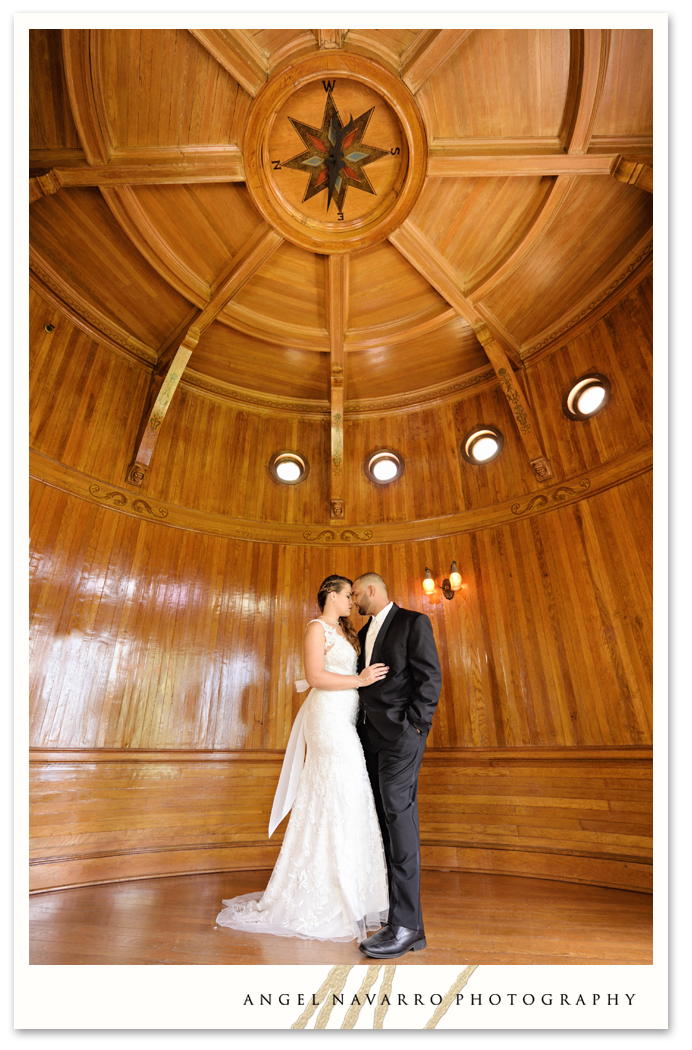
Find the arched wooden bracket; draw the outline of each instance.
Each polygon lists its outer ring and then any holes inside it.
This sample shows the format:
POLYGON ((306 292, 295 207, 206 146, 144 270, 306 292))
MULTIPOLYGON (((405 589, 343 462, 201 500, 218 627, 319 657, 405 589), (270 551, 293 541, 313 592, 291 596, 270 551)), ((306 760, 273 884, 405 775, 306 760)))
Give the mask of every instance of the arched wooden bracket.
MULTIPOLYGON (((134 461, 127 474, 127 480, 134 485, 141 485, 151 461, 159 430, 189 359, 203 332, 215 319, 225 306, 282 243, 282 238, 266 224, 261 224, 231 260, 228 266, 215 283, 209 303, 197 314, 177 348, 143 430, 134 461)), ((155 382, 176 343, 174 340, 169 346, 165 347, 154 377, 155 382)))
POLYGON ((653 168, 645 164, 619 157, 613 169, 612 174, 615 179, 623 183, 636 186, 646 192, 653 193, 653 168))
POLYGON ((241 29, 230 29, 190 29, 189 31, 213 57, 251 97, 255 97, 268 78, 268 65, 266 56, 247 33, 241 29))
POLYGON ((486 325, 483 323, 476 326, 476 333, 501 383, 501 387, 511 409, 515 422, 535 475, 540 482, 552 478, 553 474, 550 463, 543 451, 538 432, 532 413, 522 389, 516 379, 508 358, 504 350, 486 325))
POLYGON ((186 365, 201 335, 199 328, 190 327, 175 355, 152 408, 133 463, 129 469, 126 480, 139 487, 142 483, 149 467, 158 436, 159 430, 186 365))
POLYGON ((29 204, 43 197, 52 195, 60 190, 63 185, 63 181, 61 177, 61 173, 51 168, 45 175, 30 177, 29 182, 29 204))
POLYGON ((456 50, 473 30, 469 29, 435 29, 419 31, 401 56, 401 78, 415 95, 427 81, 456 50))

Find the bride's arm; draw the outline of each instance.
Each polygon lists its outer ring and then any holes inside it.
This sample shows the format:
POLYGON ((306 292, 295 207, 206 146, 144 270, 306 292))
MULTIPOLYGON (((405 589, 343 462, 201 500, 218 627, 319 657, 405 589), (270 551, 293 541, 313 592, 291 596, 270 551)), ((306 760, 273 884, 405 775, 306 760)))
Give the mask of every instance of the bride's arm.
POLYGON ((325 690, 342 690, 371 684, 385 676, 389 668, 380 663, 365 668, 360 675, 343 675, 324 670, 324 645, 325 631, 318 621, 313 621, 307 627, 304 639, 304 658, 305 676, 310 686, 325 690))

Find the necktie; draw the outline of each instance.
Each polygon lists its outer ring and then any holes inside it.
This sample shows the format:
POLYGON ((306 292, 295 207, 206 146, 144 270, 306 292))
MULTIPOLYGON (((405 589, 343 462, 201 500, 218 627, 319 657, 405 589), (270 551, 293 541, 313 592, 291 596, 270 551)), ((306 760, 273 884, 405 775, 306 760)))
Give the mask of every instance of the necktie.
POLYGON ((369 627, 366 639, 366 653, 365 666, 369 666, 371 661, 374 645, 379 628, 379 624, 375 618, 373 618, 369 627))

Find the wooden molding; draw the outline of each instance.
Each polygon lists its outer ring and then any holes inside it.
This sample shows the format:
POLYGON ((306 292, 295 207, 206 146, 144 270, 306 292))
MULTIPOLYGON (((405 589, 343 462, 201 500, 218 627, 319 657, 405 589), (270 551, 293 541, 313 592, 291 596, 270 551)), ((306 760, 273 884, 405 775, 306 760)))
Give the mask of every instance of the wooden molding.
POLYGON ((653 169, 651 166, 621 157, 617 159, 612 174, 615 179, 626 184, 635 186, 649 193, 653 193, 653 169))
POLYGON ((381 416, 385 414, 400 414, 407 411, 416 411, 421 408, 445 403, 474 395, 481 389, 495 385, 499 382, 493 368, 481 367, 463 376, 424 388, 420 388, 413 393, 346 401, 344 412, 346 420, 381 416))
POLYGON ((604 465, 536 492, 529 492, 522 497, 460 513, 415 521, 328 528, 321 524, 311 525, 261 522, 208 513, 149 498, 143 499, 130 491, 75 470, 31 450, 29 461, 30 475, 41 482, 87 501, 134 517, 204 534, 265 542, 309 546, 365 546, 445 537, 492 528, 514 521, 521 517, 548 513, 616 486, 651 470, 654 461, 651 441, 604 465))
POLYGON ((431 333, 453 320, 458 314, 446 303, 441 306, 437 304, 425 312, 384 324, 365 328, 348 328, 345 334, 345 349, 350 352, 378 348, 385 345, 389 346, 412 339, 413 337, 431 333))
POLYGON ((256 312, 231 300, 220 313, 218 320, 230 327, 252 337, 281 346, 289 346, 304 350, 329 353, 330 348, 329 333, 327 329, 319 329, 287 323, 256 312))
POLYGON ((236 145, 221 146, 143 147, 114 149, 108 163, 94 163, 91 167, 69 161, 69 156, 62 157, 60 151, 46 151, 64 187, 150 185, 167 184, 245 182, 242 154, 236 145))
POLYGON ((260 393, 242 388, 204 375, 188 367, 185 372, 181 381, 182 385, 211 398, 240 405, 245 407, 249 406, 258 413, 283 414, 301 418, 306 417, 314 418, 315 416, 328 419, 330 414, 330 403, 327 399, 317 400, 285 397, 260 393))
POLYGON ((268 63, 265 55, 254 43, 252 39, 242 29, 190 29, 189 31, 246 92, 254 98, 268 79, 268 63))
POLYGON ((629 155, 641 155, 650 156, 654 154, 653 135, 593 135, 590 142, 589 151, 592 154, 607 153, 629 155))
POLYGON ((440 67, 460 46, 473 30, 469 29, 439 29, 435 30, 420 30, 401 56, 401 78, 414 95, 440 67))
POLYGON ((568 154, 585 154, 588 150, 607 71, 610 42, 610 29, 582 29, 571 31, 572 59, 570 73, 571 80, 576 79, 576 86, 568 88, 568 101, 575 101, 570 118, 563 121, 563 144, 568 154))
POLYGON ((462 141, 443 141, 437 140, 430 143, 428 173, 430 177, 483 178, 566 176, 575 175, 610 175, 614 155, 590 155, 568 154, 563 151, 541 153, 469 154, 462 141))
POLYGON ((105 164, 109 161, 110 151, 108 141, 100 124, 94 94, 94 70, 92 65, 91 44, 91 31, 87 29, 62 29, 62 44, 64 75, 73 118, 84 154, 89 164, 105 164))

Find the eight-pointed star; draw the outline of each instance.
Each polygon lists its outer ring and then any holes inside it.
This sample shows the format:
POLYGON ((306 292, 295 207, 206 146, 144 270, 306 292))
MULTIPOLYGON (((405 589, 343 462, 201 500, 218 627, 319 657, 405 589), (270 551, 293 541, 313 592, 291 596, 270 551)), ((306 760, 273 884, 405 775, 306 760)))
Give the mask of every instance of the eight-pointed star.
POLYGON ((365 165, 388 155, 389 151, 366 145, 362 140, 375 107, 355 119, 339 146, 338 140, 344 127, 330 91, 327 97, 321 128, 316 129, 302 122, 289 117, 290 122, 307 147, 306 151, 283 163, 283 167, 309 173, 309 178, 303 199, 303 203, 328 188, 330 150, 334 169, 335 145, 339 170, 333 189, 333 196, 338 212, 342 212, 348 186, 372 194, 376 192, 363 169, 365 165))

